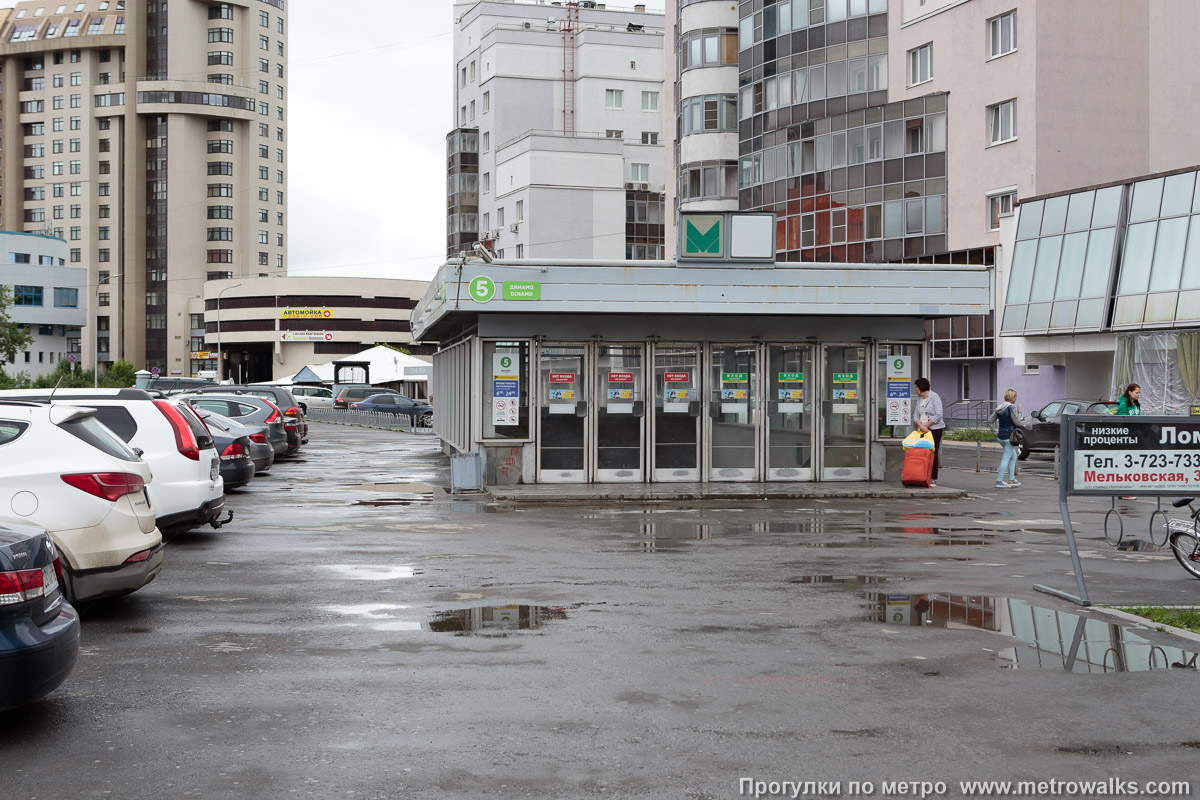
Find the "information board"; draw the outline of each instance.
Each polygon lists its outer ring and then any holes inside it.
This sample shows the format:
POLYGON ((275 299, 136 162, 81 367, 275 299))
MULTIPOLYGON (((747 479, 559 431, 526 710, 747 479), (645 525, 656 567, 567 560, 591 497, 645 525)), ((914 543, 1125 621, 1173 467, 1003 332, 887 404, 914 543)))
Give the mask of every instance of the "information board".
POLYGON ((1105 416, 1076 416, 1065 418, 1063 424, 1071 426, 1063 437, 1067 447, 1064 456, 1069 484, 1066 489, 1069 494, 1125 495, 1130 494, 1175 495, 1200 495, 1200 422, 1190 417, 1105 416))

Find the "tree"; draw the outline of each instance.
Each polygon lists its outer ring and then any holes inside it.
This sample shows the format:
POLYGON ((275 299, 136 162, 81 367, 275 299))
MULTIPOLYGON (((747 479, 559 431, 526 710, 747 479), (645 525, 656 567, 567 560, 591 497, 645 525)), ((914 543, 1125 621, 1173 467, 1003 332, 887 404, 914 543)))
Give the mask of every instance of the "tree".
POLYGON ((111 388, 128 388, 134 386, 136 379, 136 371, 133 363, 123 360, 116 360, 100 378, 100 386, 111 388))
POLYGON ((12 304, 12 299, 9 293, 9 287, 0 284, 0 362, 8 362, 15 363, 17 354, 34 341, 27 330, 9 316, 8 309, 12 304))

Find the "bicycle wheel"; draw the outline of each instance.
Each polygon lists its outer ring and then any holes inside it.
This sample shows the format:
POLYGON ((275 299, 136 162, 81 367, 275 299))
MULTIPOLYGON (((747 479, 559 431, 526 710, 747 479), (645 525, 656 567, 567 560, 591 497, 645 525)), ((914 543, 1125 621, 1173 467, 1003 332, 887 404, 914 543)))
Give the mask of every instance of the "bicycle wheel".
POLYGON ((1200 561, 1193 559, 1193 555, 1200 551, 1200 540, 1194 527, 1187 530, 1174 531, 1170 533, 1169 539, 1173 553, 1180 564, 1191 576, 1200 579, 1200 561))
POLYGON ((1166 512, 1160 509, 1156 509, 1150 516, 1149 525, 1149 535, 1151 543, 1156 547, 1163 547, 1167 542, 1169 536, 1168 519, 1166 512), (1162 519, 1161 525, 1156 529, 1155 522, 1156 517, 1161 515, 1162 519), (1156 535, 1156 530, 1161 530, 1161 542, 1156 535))
POLYGON ((1114 508, 1107 512, 1104 519, 1104 537, 1106 542, 1113 547, 1117 547, 1121 542, 1123 538, 1123 519, 1119 511, 1114 508), (1110 533, 1110 517, 1114 514, 1116 514, 1117 525, 1114 533, 1110 533))

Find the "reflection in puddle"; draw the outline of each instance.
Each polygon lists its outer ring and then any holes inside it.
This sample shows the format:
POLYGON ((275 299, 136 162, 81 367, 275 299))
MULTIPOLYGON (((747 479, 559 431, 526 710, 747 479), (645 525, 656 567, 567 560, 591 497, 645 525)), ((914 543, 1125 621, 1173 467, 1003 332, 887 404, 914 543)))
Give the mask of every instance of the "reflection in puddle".
POLYGON ((1062 669, 1073 672, 1120 672, 1175 668, 1197 669, 1197 654, 1175 647, 1156 644, 1139 635, 1140 628, 1096 617, 1033 606, 1022 600, 998 597, 935 594, 909 595, 872 592, 863 594, 873 607, 868 620, 901 627, 937 627, 951 629, 974 628, 997 633, 1014 640, 1011 646, 996 651, 996 656, 1004 667, 1012 669, 1062 669))
POLYGON ((820 576, 802 576, 790 579, 789 582, 800 584, 867 584, 888 582, 906 579, 900 578, 891 578, 875 576, 859 576, 851 575, 847 576, 827 575, 820 576))
POLYGON ((429 631, 459 635, 503 635, 510 631, 541 628, 547 621, 567 619, 564 607, 519 606, 480 607, 439 612, 428 624, 429 631))
POLYGON ((430 494, 434 491, 431 485, 423 483, 365 483, 351 486, 350 488, 358 489, 367 491, 412 494, 430 494))
POLYGON ((329 565, 328 568, 333 570, 348 578, 359 580, 374 581, 382 581, 413 577, 423 573, 410 565, 405 565, 385 567, 370 565, 329 565))

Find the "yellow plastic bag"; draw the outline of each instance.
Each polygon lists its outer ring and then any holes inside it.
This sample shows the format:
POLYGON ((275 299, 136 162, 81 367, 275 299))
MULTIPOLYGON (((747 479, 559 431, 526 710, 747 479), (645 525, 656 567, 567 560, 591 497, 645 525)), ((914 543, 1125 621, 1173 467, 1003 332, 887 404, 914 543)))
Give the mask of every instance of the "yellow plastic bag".
POLYGON ((934 441, 931 433, 914 430, 903 440, 903 449, 910 449, 915 448, 920 449, 934 449, 934 441))

